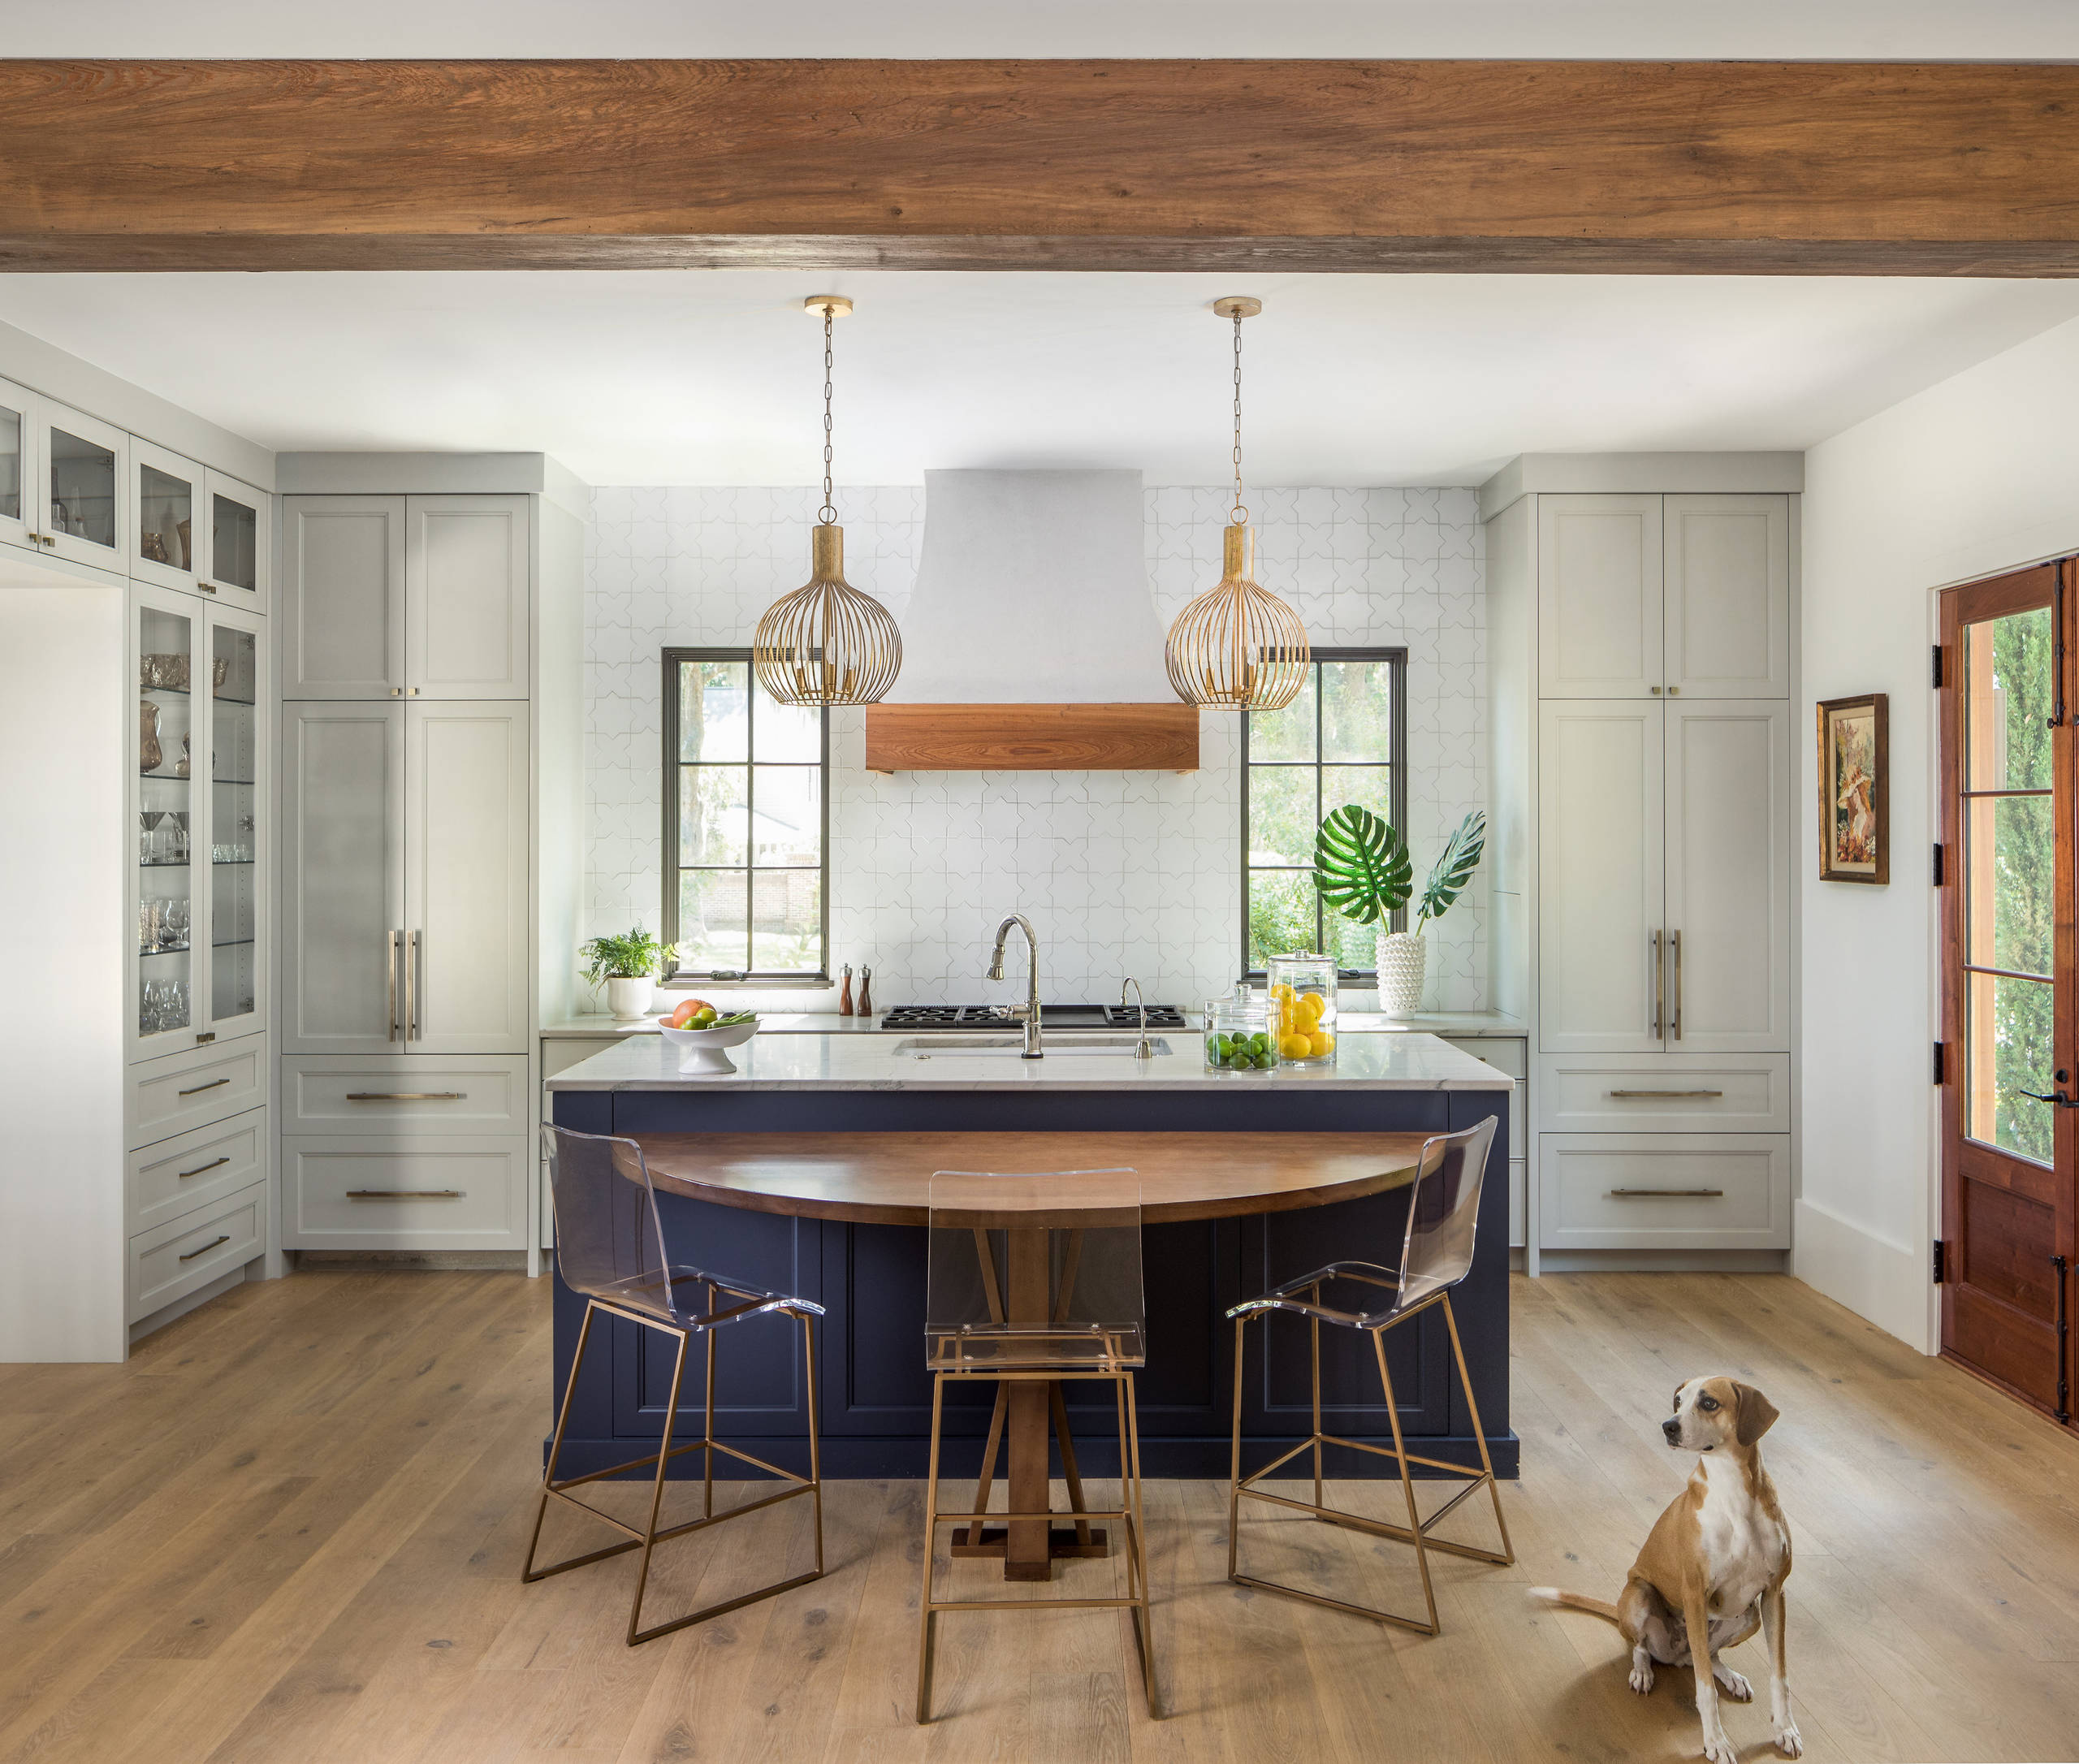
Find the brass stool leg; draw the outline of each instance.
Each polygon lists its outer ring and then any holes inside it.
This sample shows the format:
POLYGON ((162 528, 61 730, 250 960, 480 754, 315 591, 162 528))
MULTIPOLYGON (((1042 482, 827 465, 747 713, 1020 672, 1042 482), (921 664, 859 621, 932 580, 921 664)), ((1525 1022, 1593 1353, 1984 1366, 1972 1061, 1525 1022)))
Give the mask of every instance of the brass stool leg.
POLYGON ((1502 1560, 1509 1564, 1515 1560, 1498 1493, 1498 1484, 1492 1468, 1491 1458, 1469 1377, 1448 1291, 1441 1301, 1458 1372, 1483 1471, 1489 1486, 1502 1546, 1502 1560))
MULTIPOLYGON (((1320 1365, 1320 1319, 1316 1316, 1309 1318, 1311 1328, 1312 1462, 1315 1507, 1318 1508, 1325 1504, 1323 1482, 1323 1460, 1320 1365)), ((1321 1283, 1316 1281, 1312 1287, 1312 1302, 1318 1306, 1321 1301, 1321 1283)))
MULTIPOLYGON (((715 1423, 714 1420, 716 1352, 716 1331, 711 1328, 707 1332, 704 1395, 703 1438, 707 1444, 703 1455, 703 1517, 712 1517, 715 1423)), ((715 1284, 708 1283, 708 1308, 711 1316, 717 1308, 715 1284)))
MULTIPOLYGON (((815 1575, 819 1578, 824 1572, 823 1504, 821 1483, 814 1317, 804 1312, 798 1317, 803 1327, 809 1430, 809 1445, 815 1533, 815 1575)), ((711 1412, 711 1408, 709 1438, 712 1438, 711 1412)))
POLYGON ((645 1534, 638 1573, 628 1627, 628 1644, 635 1645, 640 1629, 639 1617, 657 1533, 671 1451, 671 1440, 676 1415, 689 1339, 686 1334, 681 1333, 659 1446, 651 1510, 645 1534))
MULTIPOLYGON (((1372 1332, 1376 1358, 1382 1382, 1385 1403, 1406 1500, 1409 1528, 1422 1581, 1429 1616, 1426 1633, 1435 1635, 1438 1630, 1437 1611, 1427 1559, 1425 1543, 1417 1511, 1410 1462, 1407 1458, 1394 1389, 1383 1350, 1384 1326, 1372 1332)), ((1420 1629, 1422 1626, 1399 1619, 1411 1628, 1420 1629)))
POLYGON ((588 1342, 595 1308, 588 1301, 562 1403, 560 1407, 545 1467, 534 1524, 522 1572, 523 1585, 542 1578, 549 1571, 536 1572, 533 1565, 546 1512, 547 1504, 588 1342))
POLYGON ((1130 1515, 1126 1522, 1133 1554, 1138 1563, 1138 1602, 1133 1610, 1150 1719, 1161 1719, 1156 1670, 1152 1630, 1149 1566, 1147 1551, 1141 1457, 1138 1428, 1137 1396, 1131 1372, 1122 1376, 1131 1446, 1131 1500, 1123 1503, 1130 1515))
POLYGON ((1230 1469, 1228 1577, 1230 1581, 1237 1580, 1240 1488, 1241 1436, 1243 1373, 1244 1334, 1247 1317, 1235 1319, 1234 1351, 1233 1403, 1233 1426, 1230 1469))
MULTIPOLYGON (((918 1688, 915 1720, 919 1725, 929 1721, 932 1651, 935 1617, 932 1597, 933 1557, 935 1553, 942 1405, 945 1377, 935 1373, 926 1498, 927 1537, 923 1556, 918 1688)), ((978 1533, 981 1527, 978 1523, 973 1528, 978 1533)))

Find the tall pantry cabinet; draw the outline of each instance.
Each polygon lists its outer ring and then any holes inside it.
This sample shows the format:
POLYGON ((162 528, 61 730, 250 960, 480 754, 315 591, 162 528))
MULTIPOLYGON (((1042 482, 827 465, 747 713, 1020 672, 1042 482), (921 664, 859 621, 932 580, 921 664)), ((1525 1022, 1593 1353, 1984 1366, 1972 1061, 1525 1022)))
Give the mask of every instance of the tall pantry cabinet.
POLYGON ((572 1008, 580 854, 581 504, 548 491, 414 491, 401 466, 395 491, 289 495, 282 500, 282 1237, 289 1251, 527 1252, 530 1271, 538 1267, 533 1116, 538 1022, 572 1008))
POLYGON ((1530 1019, 1533 1047, 1532 1244, 1541 1252, 1779 1251, 1788 1248, 1792 1197, 1792 641, 1794 495, 1753 491, 1735 493, 1533 491, 1491 515, 1489 542, 1496 733, 1496 917, 1518 954, 1496 978, 1502 1003, 1530 1019))

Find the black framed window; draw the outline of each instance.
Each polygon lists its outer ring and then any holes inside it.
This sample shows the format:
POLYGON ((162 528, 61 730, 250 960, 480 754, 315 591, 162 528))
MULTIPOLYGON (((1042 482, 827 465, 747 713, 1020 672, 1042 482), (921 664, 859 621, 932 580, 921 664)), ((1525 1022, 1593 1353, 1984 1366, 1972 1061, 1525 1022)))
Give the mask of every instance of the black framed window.
MULTIPOLYGON (((1291 704, 1281 711, 1248 713, 1242 720, 1243 957, 1245 973, 1260 978, 1269 956, 1299 949, 1332 952, 1346 977, 1369 977, 1376 974, 1376 927, 1356 925, 1322 906, 1311 878, 1315 833, 1325 814, 1349 802, 1362 805, 1400 828, 1405 826, 1405 648, 1315 649, 1306 685, 1291 704)), ((1405 929, 1404 910, 1386 928, 1405 929)))
POLYGON ((828 712, 778 704, 754 679, 748 648, 668 648, 663 651, 665 940, 678 945, 677 975, 702 979, 822 983, 828 977, 828 712))

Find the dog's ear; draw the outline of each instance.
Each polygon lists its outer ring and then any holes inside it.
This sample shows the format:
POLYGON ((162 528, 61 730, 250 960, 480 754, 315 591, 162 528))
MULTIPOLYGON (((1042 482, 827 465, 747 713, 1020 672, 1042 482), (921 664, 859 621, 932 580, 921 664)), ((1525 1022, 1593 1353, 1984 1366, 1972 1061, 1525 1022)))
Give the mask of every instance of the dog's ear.
POLYGON ((1735 1436, 1741 1446, 1753 1446, 1770 1429, 1779 1417, 1779 1412, 1760 1390, 1742 1382, 1734 1381, 1733 1387, 1736 1399, 1735 1413, 1735 1436))

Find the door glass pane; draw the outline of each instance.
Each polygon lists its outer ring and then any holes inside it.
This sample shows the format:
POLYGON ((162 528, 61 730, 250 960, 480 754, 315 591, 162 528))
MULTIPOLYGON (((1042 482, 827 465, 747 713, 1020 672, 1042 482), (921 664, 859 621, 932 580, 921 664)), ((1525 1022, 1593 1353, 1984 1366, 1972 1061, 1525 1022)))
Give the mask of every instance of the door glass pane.
POLYGON ((1964 805, 1967 962, 1975 966, 2050 976, 2054 957, 2054 853, 2052 798, 2043 795, 1970 798, 1964 805))
POLYGON ((683 866, 741 865, 747 861, 748 811, 746 796, 749 768, 744 766, 685 765, 680 767, 679 863, 683 866))
POLYGON ((698 661, 682 664, 680 668, 679 758, 683 762, 742 762, 750 757, 746 701, 749 664, 738 661, 698 661))
POLYGON ((50 430, 51 505, 49 517, 54 530, 113 550, 116 543, 117 478, 115 454, 110 450, 54 426, 50 430))
POLYGON ((2049 720, 2052 688, 2051 609, 2043 607, 1966 625, 1963 631, 1966 790, 2050 789, 2051 781, 2049 720))
POLYGON ((139 465, 138 550, 141 559, 183 571, 192 571, 192 520, 193 491, 190 482, 149 464, 139 465))
POLYGON ((1251 969, 1262 970, 1269 957, 1318 949, 1317 898, 1310 871, 1251 870, 1247 876, 1248 962, 1251 969))
POLYGON ((138 876, 138 1029, 145 1035, 187 1029, 192 1023, 191 991, 194 895, 192 867, 193 698, 192 690, 192 620, 149 606, 139 608, 140 681, 138 876))
POLYGON ((211 1009, 214 1020, 250 1014, 257 1003, 257 817, 258 811, 257 638, 249 632, 218 626, 212 633, 211 763, 211 1009))
POLYGON ((213 579, 219 584, 257 592, 258 513, 253 505, 217 491, 213 496, 211 569, 213 579))
POLYGON ((22 497, 22 443, 23 418, 19 411, 0 405, 0 517, 18 521, 23 519, 22 497))
POLYGON ((1312 863, 1317 824, 1316 806, 1316 772, 1312 766, 1251 764, 1248 768, 1248 863, 1256 865, 1300 866, 1312 863))
POLYGON ((2053 1093, 2054 989, 2051 983, 1967 972, 1964 976, 1966 998, 1966 1048, 1965 1131, 1971 1138, 2047 1165, 2054 1161, 2055 1107, 2023 1093, 2053 1093))
POLYGON ((696 971, 742 971, 749 960, 747 871, 741 870, 681 870, 676 938, 679 967, 696 971))
POLYGON ((760 765, 754 767, 751 829, 751 862, 762 867, 812 867, 820 865, 822 846, 821 773, 819 767, 760 765))

